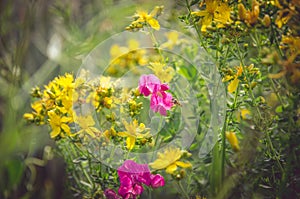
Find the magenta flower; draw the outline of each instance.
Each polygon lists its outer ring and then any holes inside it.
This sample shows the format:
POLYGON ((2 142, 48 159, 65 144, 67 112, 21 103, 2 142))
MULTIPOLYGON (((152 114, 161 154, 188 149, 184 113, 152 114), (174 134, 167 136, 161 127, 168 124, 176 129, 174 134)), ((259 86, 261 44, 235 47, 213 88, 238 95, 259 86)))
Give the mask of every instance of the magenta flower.
POLYGON ((162 84, 158 78, 155 75, 151 74, 149 75, 143 75, 140 77, 139 84, 139 89, 140 93, 146 96, 152 95, 150 99, 150 107, 154 112, 158 112, 162 115, 166 116, 167 114, 167 110, 171 109, 173 105, 172 98, 172 94, 166 92, 164 92, 170 88, 167 84, 162 84))
POLYGON ((172 99, 172 95, 170 93, 164 92, 158 92, 154 94, 151 97, 150 103, 150 107, 154 112, 158 112, 162 115, 166 116, 167 114, 167 110, 170 110, 172 108, 173 104, 172 99))
POLYGON ((105 197, 108 199, 121 199, 119 195, 117 193, 116 194, 114 190, 110 189, 106 189, 104 193, 105 197))
POLYGON ((162 176, 158 174, 154 175, 152 173, 151 178, 151 187, 153 188, 157 188, 165 185, 165 182, 163 176, 162 176))
POLYGON ((131 160, 126 160, 123 164, 123 165, 118 168, 118 174, 120 181, 120 186, 118 192, 120 196, 124 199, 131 198, 135 198, 140 195, 141 195, 144 189, 142 185, 143 184, 147 186, 151 186, 153 188, 157 188, 164 185, 165 184, 164 179, 161 175, 157 174, 156 175, 152 174, 151 173, 149 168, 147 164, 139 164, 131 160))
POLYGON ((160 81, 155 75, 151 74, 149 75, 143 75, 140 77, 139 84, 139 89, 140 93, 144 95, 144 96, 148 96, 154 92, 160 87, 161 83, 160 81))

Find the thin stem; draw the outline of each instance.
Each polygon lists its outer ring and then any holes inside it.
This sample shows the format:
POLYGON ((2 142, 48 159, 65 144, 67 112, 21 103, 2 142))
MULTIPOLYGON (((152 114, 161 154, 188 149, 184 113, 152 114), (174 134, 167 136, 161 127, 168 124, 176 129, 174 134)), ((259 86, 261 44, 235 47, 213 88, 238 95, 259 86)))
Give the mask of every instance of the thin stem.
POLYGON ((152 29, 150 29, 149 34, 150 32, 150 37, 153 43, 154 47, 157 51, 158 53, 161 57, 163 62, 165 61, 165 60, 163 56, 160 48, 158 47, 160 46, 154 34, 152 29))
MULTIPOLYGON (((250 96, 252 99, 252 101, 255 101, 255 97, 251 88, 250 84, 250 80, 247 69, 245 67, 244 60, 243 62, 242 54, 239 47, 238 40, 239 39, 235 38, 235 42, 238 54, 238 57, 242 67, 243 68, 243 72, 246 78, 247 83, 249 87, 249 92, 250 96)), ((262 116, 258 107, 256 106, 255 106, 257 114, 258 114, 260 121, 262 121, 262 116)))
POLYGON ((181 191, 186 199, 189 199, 189 196, 183 187, 181 181, 178 181, 179 189, 180 187, 181 191))
MULTIPOLYGON (((207 53, 208 51, 208 50, 204 44, 201 33, 197 24, 195 24, 197 23, 193 21, 192 24, 196 31, 201 45, 205 50, 207 53)), ((190 5, 188 1, 189 0, 185 0, 186 4, 189 14, 189 16, 191 16, 191 12, 190 5)))

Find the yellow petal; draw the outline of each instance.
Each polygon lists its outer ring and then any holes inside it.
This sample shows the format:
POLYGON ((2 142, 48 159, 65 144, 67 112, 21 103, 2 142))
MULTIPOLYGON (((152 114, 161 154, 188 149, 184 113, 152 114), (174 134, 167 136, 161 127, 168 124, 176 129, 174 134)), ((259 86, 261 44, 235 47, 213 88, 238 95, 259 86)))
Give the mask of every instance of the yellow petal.
POLYGON ((251 114, 249 110, 247 109, 241 109, 240 112, 241 112, 241 116, 243 119, 247 119, 247 115, 250 116, 251 114))
POLYGON ((128 150, 132 150, 135 145, 135 138, 131 136, 128 136, 126 140, 126 146, 128 150))
POLYGON ((156 19, 152 18, 151 18, 148 20, 147 21, 152 28, 156 30, 159 30, 160 29, 160 25, 158 21, 156 19))
POLYGON ((226 132, 226 137, 232 147, 235 152, 236 150, 236 152, 240 150, 239 143, 235 133, 233 132, 226 132))
POLYGON ((176 164, 172 164, 170 165, 166 168, 166 172, 170 174, 173 174, 174 172, 175 170, 176 172, 177 166, 176 164))
POLYGON ((273 79, 277 79, 283 77, 286 73, 286 71, 284 70, 276 74, 269 74, 268 77, 273 79))
POLYGON ((182 167, 183 168, 188 168, 193 166, 189 163, 186 163, 181 161, 177 161, 174 163, 178 166, 182 167))
POLYGON ((57 137, 60 133, 61 132, 60 128, 54 128, 50 134, 50 137, 53 138, 57 137))
POLYGON ((159 159, 155 160, 152 164, 151 162, 149 165, 150 166, 154 169, 159 170, 157 169, 162 169, 166 168, 169 164, 169 162, 165 160, 161 159, 159 159))
POLYGON ((233 81, 232 80, 228 86, 228 91, 231 93, 235 92, 237 89, 239 83, 239 79, 236 77, 235 78, 233 81))
POLYGON ((121 137, 126 137, 130 135, 126 132, 118 132, 118 134, 117 135, 121 137))
POLYGON ((93 131, 89 128, 87 129, 86 130, 87 135, 88 134, 93 138, 95 138, 96 137, 93 131))
POLYGON ((61 128, 63 129, 65 133, 69 135, 70 133, 71 135, 70 128, 69 126, 65 124, 61 124, 61 128))

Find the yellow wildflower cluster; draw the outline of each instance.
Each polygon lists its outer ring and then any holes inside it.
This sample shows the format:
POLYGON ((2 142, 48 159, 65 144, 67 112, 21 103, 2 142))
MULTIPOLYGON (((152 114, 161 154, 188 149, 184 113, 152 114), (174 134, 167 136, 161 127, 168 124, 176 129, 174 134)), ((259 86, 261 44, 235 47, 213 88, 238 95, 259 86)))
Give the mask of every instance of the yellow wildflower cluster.
POLYGON ((143 133, 148 130, 143 123, 138 124, 138 122, 136 119, 129 123, 127 121, 123 120, 123 123, 125 127, 126 131, 120 132, 117 135, 121 137, 126 137, 126 147, 128 150, 132 150, 134 147, 137 140, 138 139, 144 139, 144 142, 148 140, 146 139, 150 137, 150 136, 149 132, 143 133))
POLYGON ((154 73, 162 82, 166 82, 167 83, 171 81, 175 74, 175 70, 171 67, 170 66, 166 66, 166 64, 159 62, 150 62, 150 65, 148 66, 154 73))
POLYGON ((30 122, 33 122, 39 125, 42 125, 48 123, 52 129, 50 135, 52 139, 58 136, 63 137, 66 135, 71 136, 72 134, 69 126, 67 125, 73 122, 73 114, 72 107, 73 101, 74 89, 74 80, 72 74, 66 74, 65 76, 61 76, 57 77, 47 85, 46 85, 44 90, 41 92, 39 88, 35 88, 32 93, 32 96, 39 99, 31 104, 33 112, 24 114, 24 118, 30 122))
POLYGON ((227 88, 228 90, 228 92, 232 93, 236 91, 238 87, 241 80, 241 79, 245 81, 246 81, 246 82, 245 86, 249 88, 249 84, 250 86, 250 88, 254 88, 256 86, 256 82, 251 80, 256 79, 253 77, 256 77, 261 74, 260 73, 259 69, 253 66, 255 65, 251 64, 249 66, 245 66, 246 71, 247 69, 247 74, 249 77, 250 82, 247 82, 247 79, 244 75, 243 77, 243 66, 236 66, 235 69, 236 72, 235 72, 231 69, 227 69, 224 71, 225 75, 222 80, 223 82, 227 82, 230 81, 227 88))
POLYGON ((156 18, 162 13, 164 6, 157 6, 148 14, 146 11, 142 10, 137 11, 137 12, 133 17, 134 21, 127 27, 126 26, 126 30, 134 31, 142 28, 146 25, 146 26, 150 26, 152 28, 156 30, 158 30, 160 29, 160 25, 156 18))
POLYGON ((95 122, 91 116, 87 116, 77 115, 73 110, 73 104, 78 103, 83 103, 81 98, 82 91, 79 88, 84 84, 84 80, 81 78, 77 78, 75 82, 72 74, 67 73, 63 76, 56 77, 54 80, 49 82, 45 87, 42 92, 38 87, 34 88, 31 95, 35 98, 37 98, 37 100, 31 104, 33 111, 30 113, 25 113, 24 117, 27 121, 32 122, 38 125, 42 125, 47 124, 51 127, 50 138, 62 138, 66 136, 74 136, 76 135, 83 136, 87 134, 93 137, 101 131, 94 127, 95 122), (72 132, 70 126, 71 122, 77 124, 81 129, 77 132, 72 132))
POLYGON ((252 10, 246 10, 246 9, 242 3, 238 4, 238 12, 240 20, 245 21, 245 23, 252 26, 253 25, 257 23, 259 16, 260 11, 259 4, 256 0, 253 0, 252 3, 252 10))
POLYGON ((107 73, 115 76, 123 74, 128 71, 135 68, 137 65, 143 66, 147 64, 147 58, 145 55, 147 50, 139 49, 139 42, 136 40, 132 39, 128 41, 128 46, 120 46, 116 44, 112 45, 110 51, 111 59, 111 63, 107 70, 107 73))
MULTIPOLYGON (((230 24, 232 22, 230 16, 231 9, 229 6, 227 2, 224 2, 220 0, 206 0, 205 2, 205 8, 206 9, 190 13, 193 15, 201 17, 200 21, 201 29, 202 32, 206 32, 208 27, 212 27, 213 24, 215 24, 217 28, 224 28, 226 24, 230 24)), ((201 8, 204 4, 200 2, 200 6, 201 8)))
POLYGON ((90 94, 88 97, 87 102, 89 102, 91 101, 93 105, 98 112, 102 110, 102 108, 105 108, 110 109, 112 106, 113 102, 113 98, 114 88, 107 82, 111 81, 108 79, 110 78, 102 77, 100 79, 100 84, 97 86, 95 88, 90 94), (107 83, 104 83, 105 82, 107 83))

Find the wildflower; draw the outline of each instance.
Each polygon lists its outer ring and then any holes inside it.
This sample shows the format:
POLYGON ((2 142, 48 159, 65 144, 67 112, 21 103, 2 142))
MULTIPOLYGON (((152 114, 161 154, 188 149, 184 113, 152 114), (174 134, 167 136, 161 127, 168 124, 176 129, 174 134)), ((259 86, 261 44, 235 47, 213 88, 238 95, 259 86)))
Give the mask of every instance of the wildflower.
POLYGON ((160 62, 150 62, 150 66, 148 66, 162 82, 170 82, 174 76, 175 74, 175 70, 171 67, 164 64, 160 62))
POLYGON ((151 74, 149 75, 142 75, 139 80, 139 89, 140 93, 144 95, 144 96, 148 96, 153 93, 156 92, 161 85, 161 83, 160 81, 155 75, 151 74))
POLYGON ((165 116, 167 113, 166 111, 171 109, 173 105, 172 99, 172 95, 170 93, 164 92, 170 88, 167 84, 161 84, 160 80, 154 75, 150 74, 151 75, 142 75, 140 78, 139 83, 139 87, 140 93, 146 96, 148 96, 152 93, 150 100, 150 108, 155 112, 159 112, 160 114, 165 116))
POLYGON ((216 22, 216 26, 217 28, 221 28, 225 27, 224 24, 232 22, 231 21, 230 16, 230 12, 231 10, 227 3, 228 2, 223 2, 220 0, 207 0, 205 1, 206 5, 206 9, 204 10, 193 12, 190 14, 198 16, 203 17, 200 22, 201 22, 201 31, 206 32, 208 26, 211 26, 212 22, 216 22))
POLYGON ((226 137, 230 144, 232 148, 235 152, 239 151, 240 149, 239 143, 235 133, 231 131, 230 132, 226 132, 226 137))
POLYGON ((235 73, 237 74, 233 75, 233 77, 234 79, 229 83, 228 88, 228 92, 232 93, 236 91, 238 87, 239 83, 240 80, 238 79, 240 75, 241 77, 243 70, 242 66, 238 66, 240 67, 236 67, 237 72, 235 73))
POLYGON ((99 133, 100 131, 96 128, 94 127, 95 123, 95 122, 92 116, 90 115, 86 115, 88 116, 77 116, 75 117, 75 121, 79 126, 81 129, 75 134, 79 134, 79 135, 83 133, 87 133, 89 135, 94 138, 96 137, 95 133, 99 133))
POLYGON ((136 139, 141 138, 147 137, 149 135, 148 132, 144 134, 141 133, 146 130, 145 125, 142 123, 138 124, 138 122, 135 118, 132 123, 128 123, 128 122, 124 120, 123 123, 125 127, 126 131, 117 133, 119 134, 117 135, 121 137, 126 137, 126 147, 128 150, 132 150, 135 145, 135 143, 136 139))
POLYGON ((161 48, 169 48, 167 49, 172 50, 174 47, 175 46, 179 44, 179 36, 178 32, 175 31, 171 31, 166 33, 165 34, 168 40, 166 41, 168 42, 163 43, 161 46, 161 48))
POLYGON ((154 18, 161 14, 163 9, 163 6, 156 6, 149 14, 145 11, 141 10, 137 11, 137 13, 132 17, 135 18, 135 22, 134 20, 130 25, 131 26, 126 27, 127 30, 132 30, 136 28, 142 28, 145 24, 150 25, 150 27, 156 30, 158 30, 160 29, 160 25, 158 21, 154 18))
POLYGON ((165 184, 164 179, 161 175, 157 174, 155 175, 150 173, 150 170, 147 164, 138 164, 131 160, 126 160, 123 164, 123 165, 119 167, 117 171, 120 181, 120 187, 118 191, 119 195, 123 197, 124 198, 135 198, 140 195, 141 195, 144 189, 143 188, 142 184, 147 185, 145 186, 150 186, 153 188, 157 188, 164 185, 165 184))
POLYGON ((283 36, 282 39, 281 46, 287 45, 288 47, 288 52, 289 56, 288 60, 289 62, 293 62, 298 55, 300 55, 300 37, 287 36, 283 36))
POLYGON ((104 192, 105 197, 108 199, 121 199, 121 198, 117 193, 116 194, 114 190, 110 189, 106 189, 104 192))
POLYGON ((123 74, 123 73, 128 71, 128 69, 133 69, 138 65, 142 65, 140 66, 146 65, 147 61, 147 59, 145 55, 146 54, 146 50, 142 49, 139 48, 139 43, 137 40, 131 39, 127 42, 127 46, 120 46, 116 44, 111 46, 110 52, 111 58, 111 63, 107 70, 109 74, 113 74, 114 75, 119 74, 123 74))
POLYGON ((25 119, 30 122, 35 122, 39 125, 46 123, 44 121, 45 115, 45 111, 42 110, 44 110, 42 101, 40 99, 39 101, 35 101, 35 102, 31 104, 31 106, 34 111, 31 113, 26 113, 23 115, 24 119, 25 119))
POLYGON ((269 74, 269 78, 280 78, 284 76, 285 75, 289 75, 292 83, 298 83, 300 79, 300 64, 296 62, 295 61, 298 55, 299 57, 300 53, 300 37, 284 36, 283 36, 281 44, 282 46, 282 48, 287 48, 286 54, 287 54, 288 59, 285 61, 281 61, 280 64, 282 65, 283 69, 283 70, 276 74, 269 74))
POLYGON ((69 136, 73 135, 71 133, 70 127, 67 125, 71 120, 72 122, 72 117, 62 116, 58 114, 53 110, 48 112, 49 119, 49 123, 52 129, 51 134, 50 132, 50 137, 53 138, 57 137, 59 135, 62 137, 64 137, 64 133, 65 134, 69 136))
POLYGON ((166 116, 167 114, 167 110, 170 110, 173 106, 173 99, 171 94, 163 91, 162 92, 158 91, 157 93, 152 94, 150 102, 150 107, 154 112, 158 112, 162 115, 166 116))
POLYGON ((255 0, 253 0, 252 3, 252 10, 246 10, 243 4, 238 4, 238 9, 239 17, 240 19, 245 21, 245 23, 249 25, 253 25, 256 24, 257 21, 259 16, 260 11, 259 7, 259 3, 255 0))
POLYGON ((240 114, 242 118, 243 119, 247 119, 248 116, 252 114, 251 113, 248 109, 244 108, 240 110, 240 114))
POLYGON ((277 28, 282 28, 282 26, 288 23, 293 16, 297 14, 295 6, 298 3, 292 1, 291 3, 284 2, 284 5, 282 5, 278 2, 280 1, 275 1, 275 3, 274 5, 279 8, 275 22, 275 24, 279 27, 277 28))
POLYGON ((153 162, 149 164, 152 168, 157 170, 162 169, 166 169, 166 172, 170 174, 172 174, 177 170, 177 166, 184 168, 188 168, 193 166, 189 163, 187 163, 180 161, 179 161, 182 156, 185 152, 186 151, 183 151, 178 148, 169 148, 165 150, 164 153, 158 153, 158 159, 157 159, 153 162))

